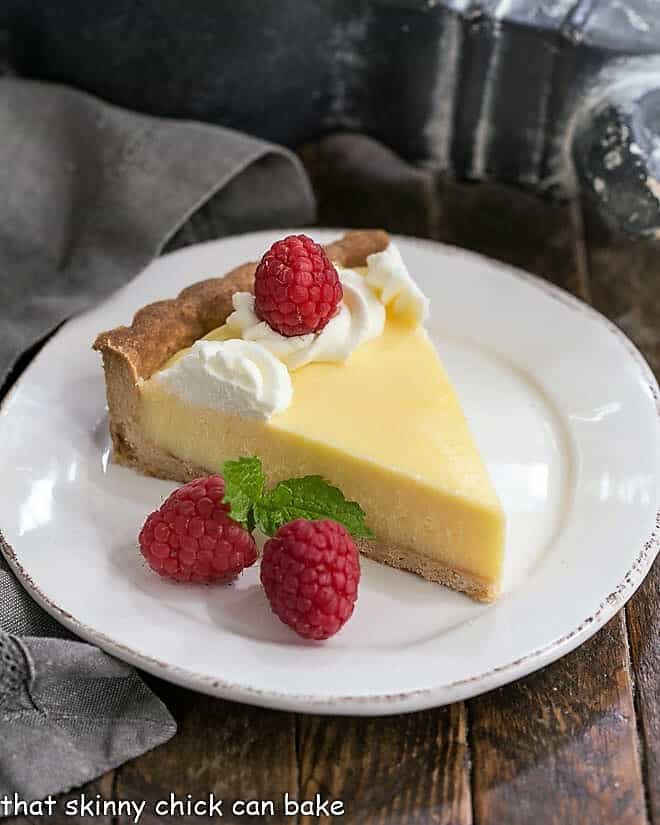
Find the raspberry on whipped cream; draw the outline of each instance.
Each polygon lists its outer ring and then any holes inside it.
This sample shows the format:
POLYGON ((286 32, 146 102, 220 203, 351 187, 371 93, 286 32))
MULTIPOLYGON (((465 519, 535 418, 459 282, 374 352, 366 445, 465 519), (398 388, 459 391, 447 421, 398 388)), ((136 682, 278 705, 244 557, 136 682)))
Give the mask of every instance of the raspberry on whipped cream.
POLYGON ((346 360, 359 345, 382 334, 385 322, 385 312, 384 307, 362 277, 351 270, 340 269, 339 272, 343 287, 343 299, 338 312, 319 333, 288 337, 280 334, 257 317, 254 295, 246 292, 234 293, 232 300, 235 311, 227 318, 226 323, 229 328, 243 339, 259 343, 287 366, 289 370, 295 370, 313 362, 340 362, 346 360))
POLYGON ((256 270, 254 286, 256 315, 278 333, 287 337, 320 332, 335 314, 338 305, 342 298, 342 286, 336 271, 323 248, 305 234, 289 236, 274 243, 263 256, 256 270))
MULTIPOLYGON (((232 297, 234 310, 225 321, 230 340, 199 340, 175 363, 158 374, 155 378, 188 402, 242 416, 266 419, 288 408, 292 400, 293 388, 290 373, 313 362, 343 362, 363 343, 382 334, 386 319, 386 306, 391 313, 414 326, 423 322, 428 314, 428 300, 409 274, 396 246, 392 242, 384 251, 368 256, 365 277, 350 269, 333 268, 339 279, 343 298, 320 331, 298 335, 280 333, 259 312, 259 297, 247 292, 237 292, 232 297)), ((278 255, 290 262, 293 272, 309 274, 305 262, 311 253, 299 239, 294 243, 289 239, 278 255)), ((273 263, 268 270, 273 275, 273 263)))

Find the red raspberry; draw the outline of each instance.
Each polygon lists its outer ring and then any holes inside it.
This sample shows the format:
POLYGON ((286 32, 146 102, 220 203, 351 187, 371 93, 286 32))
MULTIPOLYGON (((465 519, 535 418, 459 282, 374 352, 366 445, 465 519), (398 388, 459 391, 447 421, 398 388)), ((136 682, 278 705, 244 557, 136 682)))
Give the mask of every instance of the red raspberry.
POLYGON ((287 337, 319 332, 335 314, 343 293, 337 272, 322 247, 305 235, 292 235, 274 243, 261 259, 255 274, 255 309, 257 316, 281 334, 287 337))
POLYGON ((311 521, 299 519, 282 526, 273 538, 266 543, 261 564, 261 580, 272 609, 279 618, 304 638, 319 640, 327 639, 338 631, 352 615, 360 577, 359 553, 350 535, 342 525, 330 520, 311 521))
POLYGON ((158 509, 148 516, 139 535, 140 550, 152 569, 160 575, 178 581, 207 582, 229 580, 254 563, 257 557, 256 546, 251 534, 229 516, 230 505, 222 502, 225 486, 222 476, 216 475, 197 479, 175 490, 158 509))

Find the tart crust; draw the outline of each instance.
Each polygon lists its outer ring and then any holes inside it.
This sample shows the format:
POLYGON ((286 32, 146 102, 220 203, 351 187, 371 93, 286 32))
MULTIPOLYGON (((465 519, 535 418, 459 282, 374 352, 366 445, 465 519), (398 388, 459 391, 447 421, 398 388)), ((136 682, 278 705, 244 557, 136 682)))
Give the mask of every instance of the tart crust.
MULTIPOLYGON (((102 354, 109 414, 109 422, 114 461, 148 475, 184 483, 207 473, 207 469, 185 462, 147 439, 140 425, 140 385, 176 353, 223 324, 233 309, 231 297, 236 291, 251 291, 256 263, 250 262, 233 269, 223 277, 204 280, 187 287, 174 299, 155 302, 137 311, 130 326, 121 326, 98 335, 92 347, 102 354)), ((376 541, 359 540, 360 549, 366 556, 394 567, 411 571, 429 580, 447 585, 481 601, 491 601, 499 594, 496 586, 419 554, 411 548, 390 545, 376 541)), ((341 239, 324 247, 332 262, 345 267, 365 266, 367 255, 384 250, 389 245, 389 236, 382 230, 351 231, 341 239)))

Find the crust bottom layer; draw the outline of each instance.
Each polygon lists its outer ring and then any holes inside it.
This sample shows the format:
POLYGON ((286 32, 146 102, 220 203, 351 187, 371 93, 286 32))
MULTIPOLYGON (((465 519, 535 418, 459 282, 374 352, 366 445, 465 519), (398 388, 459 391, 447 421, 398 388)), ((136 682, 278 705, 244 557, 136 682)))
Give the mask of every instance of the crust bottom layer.
POLYGON ((482 602, 492 602, 499 596, 499 587, 460 570, 450 567, 429 557, 424 556, 407 547, 372 540, 358 539, 357 543, 361 553, 373 560, 386 565, 414 573, 430 581, 444 585, 452 589, 465 593, 475 600, 482 602))

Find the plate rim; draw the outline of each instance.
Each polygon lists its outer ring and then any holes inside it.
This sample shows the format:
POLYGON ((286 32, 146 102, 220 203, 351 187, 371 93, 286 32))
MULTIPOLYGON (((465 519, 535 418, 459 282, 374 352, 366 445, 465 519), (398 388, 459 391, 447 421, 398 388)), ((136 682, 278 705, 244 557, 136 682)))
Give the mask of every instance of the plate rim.
MULTIPOLYGON (((48 598, 34 582, 0 531, 0 550, 24 588, 43 609, 79 637, 143 670, 166 680, 209 695, 269 708, 308 713, 343 715, 381 715, 410 712, 443 705, 481 694, 523 677, 553 662, 569 653, 593 635, 631 598, 643 581, 660 550, 660 510, 659 506, 654 527, 616 588, 601 600, 596 610, 558 638, 514 660, 454 682, 391 694, 374 694, 366 696, 339 695, 330 697, 260 689, 249 685, 235 683, 165 662, 130 648, 86 624, 48 598)), ((656 423, 660 428, 660 389, 656 378, 642 353, 617 325, 592 306, 558 286, 534 274, 474 251, 428 239, 392 233, 393 241, 403 240, 435 250, 442 249, 446 254, 472 257, 537 288, 547 296, 596 321, 621 344, 638 371, 643 384, 649 390, 656 409, 656 423)), ((31 361, 0 402, 0 414, 9 403, 36 362, 45 356, 51 342, 61 333, 65 321, 31 361)), ((219 238, 188 246, 154 259, 170 258, 197 248, 214 245, 230 239, 248 238, 277 230, 258 230, 219 238)), ((131 284, 131 280, 90 309, 97 310, 131 284)), ((346 229, 314 226, 314 232, 343 233, 346 229)), ((307 229, 281 229, 289 234, 307 229)))

